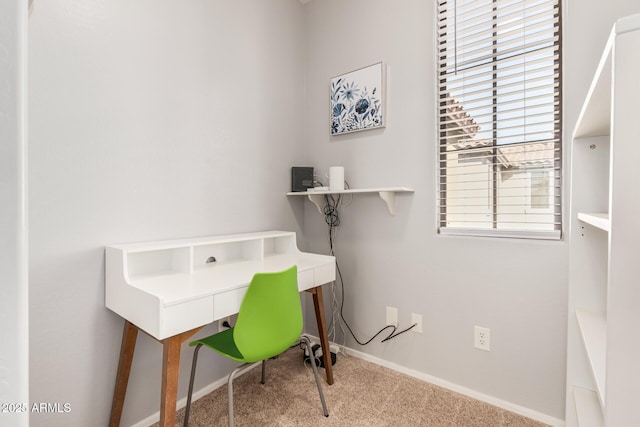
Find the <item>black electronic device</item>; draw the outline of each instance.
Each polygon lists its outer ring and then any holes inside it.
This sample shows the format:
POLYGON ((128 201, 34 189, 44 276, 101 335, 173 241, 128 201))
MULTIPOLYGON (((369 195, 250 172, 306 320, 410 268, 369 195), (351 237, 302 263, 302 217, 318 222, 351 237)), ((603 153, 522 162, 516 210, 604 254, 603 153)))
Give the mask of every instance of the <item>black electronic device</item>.
POLYGON ((313 181, 314 167, 291 167, 291 192, 301 192, 313 187, 313 181))

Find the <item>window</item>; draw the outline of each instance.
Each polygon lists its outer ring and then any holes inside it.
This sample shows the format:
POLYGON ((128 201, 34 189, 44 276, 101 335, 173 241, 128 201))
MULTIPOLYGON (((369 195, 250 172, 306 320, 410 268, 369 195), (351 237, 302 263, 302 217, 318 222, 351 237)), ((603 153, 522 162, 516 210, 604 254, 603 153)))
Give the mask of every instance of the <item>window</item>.
POLYGON ((559 239, 561 235, 561 74, 560 0, 438 0, 438 59, 439 183, 438 200, 440 233, 559 239))
POLYGON ((531 187, 530 191, 531 203, 531 208, 536 209, 547 209, 550 207, 549 194, 550 196, 549 187, 549 172, 542 170, 533 171, 531 177, 531 187))

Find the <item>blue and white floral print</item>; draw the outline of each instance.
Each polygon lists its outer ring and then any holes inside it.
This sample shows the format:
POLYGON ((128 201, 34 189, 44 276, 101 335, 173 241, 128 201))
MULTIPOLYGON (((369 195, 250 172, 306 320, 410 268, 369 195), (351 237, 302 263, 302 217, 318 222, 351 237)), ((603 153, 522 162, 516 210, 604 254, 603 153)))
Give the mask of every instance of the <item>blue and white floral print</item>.
POLYGON ((379 87, 381 83, 381 71, 382 63, 333 79, 331 85, 331 135, 333 135, 383 126, 381 94, 379 87), (372 72, 375 81, 370 81, 372 72), (374 67, 378 68, 370 70, 374 67))

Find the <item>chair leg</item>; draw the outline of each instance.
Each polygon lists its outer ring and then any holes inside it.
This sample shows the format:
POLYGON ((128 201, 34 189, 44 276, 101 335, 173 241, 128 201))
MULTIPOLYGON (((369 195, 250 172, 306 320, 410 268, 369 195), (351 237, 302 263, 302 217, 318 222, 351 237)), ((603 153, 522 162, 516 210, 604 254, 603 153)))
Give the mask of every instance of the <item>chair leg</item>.
POLYGON ((228 426, 233 427, 234 423, 233 396, 233 380, 238 373, 245 370, 255 364, 249 363, 245 363, 237 368, 229 375, 228 380, 228 426))
POLYGON ((190 379, 187 402, 185 410, 184 421, 183 426, 188 427, 188 422, 192 397, 197 360, 198 353, 203 344, 198 344, 194 350, 190 379))
POLYGON ((230 375, 228 379, 228 426, 230 427, 234 427, 234 420, 233 399, 233 382, 232 384, 234 374, 236 373, 235 369, 230 375))
POLYGON ((265 384, 265 375, 266 363, 266 359, 262 361, 262 365, 261 380, 261 384, 265 384))
MULTIPOLYGON (((324 417, 328 417, 329 415, 320 381, 316 364, 314 360, 310 364, 312 368, 314 375, 319 394, 323 410, 324 417)), ((309 338, 303 335, 301 338, 305 343, 308 353, 312 359, 312 354, 311 344, 309 338)))

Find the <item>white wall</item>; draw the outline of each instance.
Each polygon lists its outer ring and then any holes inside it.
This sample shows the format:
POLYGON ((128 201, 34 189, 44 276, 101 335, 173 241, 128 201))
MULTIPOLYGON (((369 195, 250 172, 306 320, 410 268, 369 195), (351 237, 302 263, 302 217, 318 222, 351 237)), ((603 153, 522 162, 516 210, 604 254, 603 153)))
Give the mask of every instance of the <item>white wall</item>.
MULTIPOLYGON (((344 165, 346 178, 353 188, 408 185, 416 190, 414 196, 398 196, 397 216, 391 218, 377 197, 355 197, 351 205, 342 209, 336 249, 346 288, 345 315, 362 341, 385 325, 385 305, 399 307, 400 327, 410 326, 410 313, 422 313, 424 334, 408 333, 386 343, 375 342, 363 348, 347 336, 346 345, 386 360, 560 420, 564 418, 568 243, 437 236, 435 229, 436 148, 435 105, 434 1, 406 0, 391 2, 380 0, 323 0, 309 3, 305 8, 307 35, 306 139, 309 162, 324 172, 331 166, 344 165), (388 127, 381 129, 330 138, 328 87, 331 77, 380 61, 388 66, 388 127), (491 353, 473 349, 473 325, 491 328, 491 353)), ((572 1, 565 9, 565 127, 569 136, 613 19, 639 7, 637 3, 619 0, 614 2, 572 1)), ((316 251, 327 251, 325 222, 310 204, 306 206, 305 234, 316 251)))
MULTIPOLYGON (((54 2, 35 0, 29 23, 30 205, 30 283, 31 401, 71 403, 69 414, 33 414, 32 426, 72 426, 107 425, 119 351, 123 320, 104 307, 104 246, 113 243, 223 234, 268 229, 301 230, 302 207, 292 207, 284 194, 290 186, 290 166, 302 160, 302 106, 304 86, 304 55, 302 6, 295 0, 229 0, 225 1, 115 0, 58 0, 54 2)), ((159 411, 161 345, 140 334, 121 425, 131 425, 159 411)), ((213 356, 201 359, 199 388, 227 374, 230 365, 213 356)), ((192 351, 183 351, 179 397, 185 396, 192 351)))
POLYGON ((29 402, 28 383, 28 314, 27 247, 26 184, 26 118, 27 4, 20 0, 0 1, 0 255, 0 401, 4 410, 0 414, 0 425, 28 426, 28 414, 24 411, 29 402), (18 405, 6 408, 3 404, 18 405), (6 412, 12 408, 16 412, 6 412))

